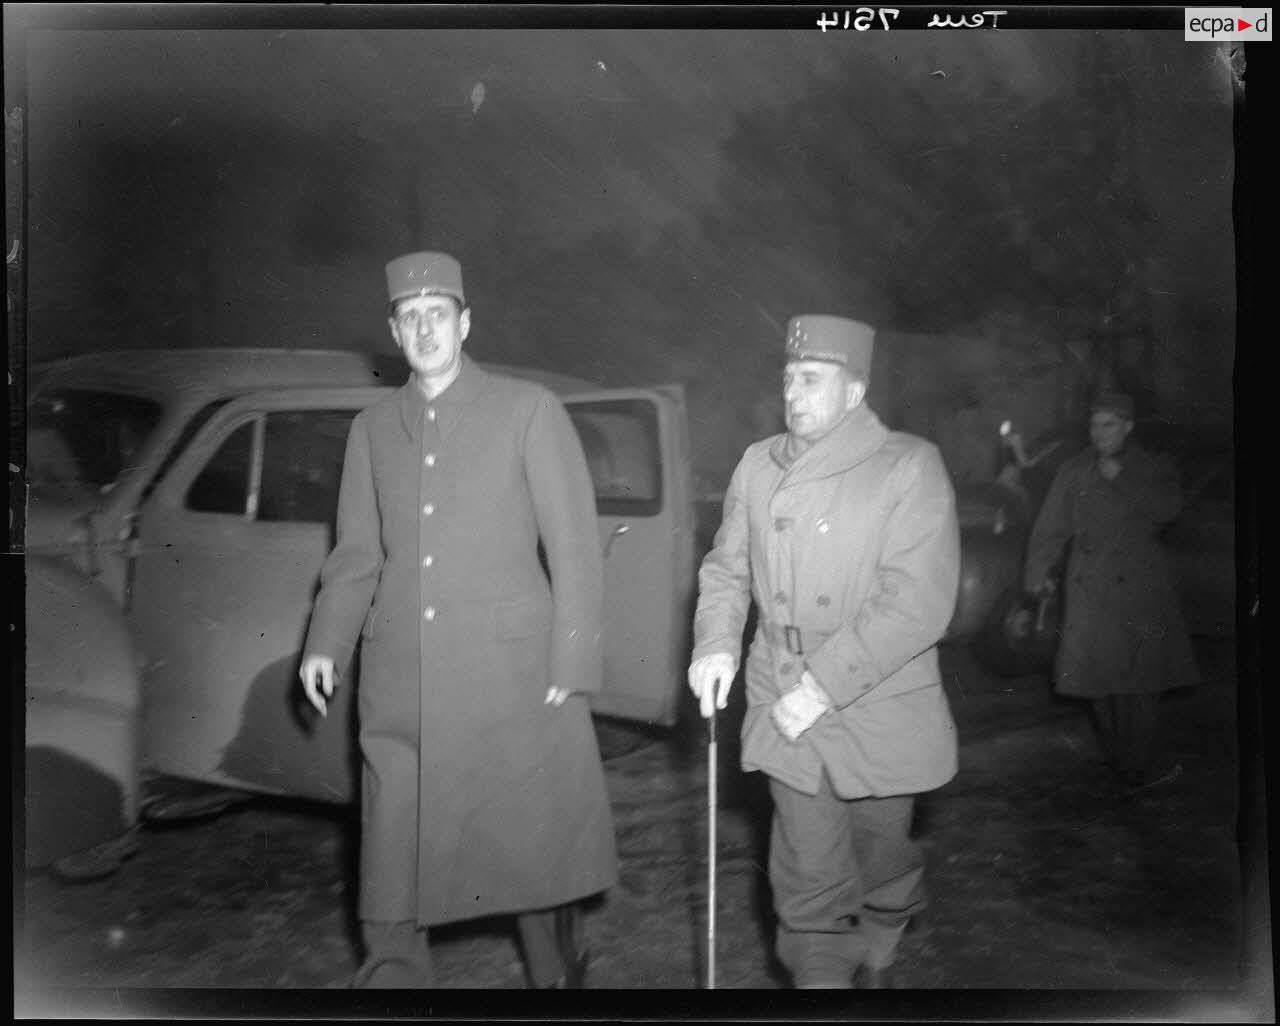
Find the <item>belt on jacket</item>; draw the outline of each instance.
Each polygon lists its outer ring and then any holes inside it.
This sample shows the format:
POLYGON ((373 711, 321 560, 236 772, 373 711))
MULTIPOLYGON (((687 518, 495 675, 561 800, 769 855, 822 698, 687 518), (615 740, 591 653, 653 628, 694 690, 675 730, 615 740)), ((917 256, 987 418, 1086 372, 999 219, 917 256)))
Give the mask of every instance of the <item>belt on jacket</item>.
POLYGON ((785 647, 791 654, 800 656, 817 648, 825 638, 825 634, 804 630, 793 625, 786 625, 760 620, 758 624, 758 629, 768 644, 779 647, 785 647))

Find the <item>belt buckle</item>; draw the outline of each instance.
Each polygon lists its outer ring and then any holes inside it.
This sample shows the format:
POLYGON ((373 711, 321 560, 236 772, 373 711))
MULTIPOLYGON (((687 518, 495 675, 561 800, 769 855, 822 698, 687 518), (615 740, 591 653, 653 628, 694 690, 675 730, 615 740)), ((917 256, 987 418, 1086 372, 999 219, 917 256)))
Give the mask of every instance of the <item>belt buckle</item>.
POLYGON ((798 627, 787 625, 784 629, 785 638, 787 650, 792 654, 798 656, 803 655, 803 650, 801 638, 801 633, 798 627))

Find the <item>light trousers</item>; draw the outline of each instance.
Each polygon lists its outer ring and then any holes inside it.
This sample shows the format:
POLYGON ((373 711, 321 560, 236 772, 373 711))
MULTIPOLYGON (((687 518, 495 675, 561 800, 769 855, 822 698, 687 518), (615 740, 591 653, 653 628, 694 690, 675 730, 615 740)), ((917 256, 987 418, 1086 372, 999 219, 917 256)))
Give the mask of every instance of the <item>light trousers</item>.
POLYGON ((844 800, 834 794, 825 773, 817 796, 809 796, 775 780, 770 781, 774 810, 768 871, 778 920, 777 955, 792 974, 796 987, 848 987, 856 970, 862 963, 877 969, 887 968, 895 959, 899 940, 911 916, 924 906, 924 852, 910 837, 914 795, 844 800))

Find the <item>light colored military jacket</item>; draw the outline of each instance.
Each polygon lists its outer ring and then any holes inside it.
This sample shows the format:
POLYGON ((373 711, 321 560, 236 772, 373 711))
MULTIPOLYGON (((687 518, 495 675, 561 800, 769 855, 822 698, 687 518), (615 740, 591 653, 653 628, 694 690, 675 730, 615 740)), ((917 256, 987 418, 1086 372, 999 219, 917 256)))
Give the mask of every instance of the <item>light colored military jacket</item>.
POLYGON ((723 522, 701 568, 693 657, 739 650, 751 598, 760 617, 745 669, 748 707, 743 726, 742 767, 761 771, 806 793, 816 793, 824 768, 837 795, 846 798, 915 793, 939 787, 957 772, 956 731, 940 681, 936 646, 953 615, 961 555, 953 490, 937 448, 923 439, 886 429, 874 412, 863 404, 788 466, 786 434, 749 446, 735 471, 725 498, 723 522), (767 712, 774 701, 797 682, 806 665, 837 705, 793 744, 778 731, 767 712))

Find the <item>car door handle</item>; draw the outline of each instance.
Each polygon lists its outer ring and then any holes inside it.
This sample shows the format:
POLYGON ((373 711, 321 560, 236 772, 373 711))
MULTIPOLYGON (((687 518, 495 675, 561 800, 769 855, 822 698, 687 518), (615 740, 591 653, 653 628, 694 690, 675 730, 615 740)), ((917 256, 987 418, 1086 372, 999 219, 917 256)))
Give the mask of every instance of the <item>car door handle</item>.
POLYGON ((607 540, 605 545, 603 558, 607 559, 615 540, 630 531, 629 525, 623 524, 619 524, 613 531, 607 540))

